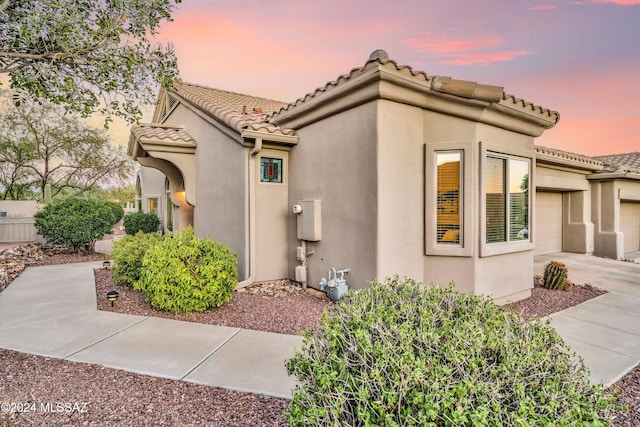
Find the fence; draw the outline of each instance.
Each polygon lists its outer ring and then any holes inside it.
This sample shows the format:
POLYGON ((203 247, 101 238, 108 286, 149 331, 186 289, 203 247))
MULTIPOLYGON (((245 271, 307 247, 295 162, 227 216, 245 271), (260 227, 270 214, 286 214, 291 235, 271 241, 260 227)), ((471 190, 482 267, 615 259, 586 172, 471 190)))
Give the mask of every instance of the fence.
POLYGON ((37 233, 34 224, 34 218, 20 218, 0 217, 0 242, 18 242, 37 241, 37 233))

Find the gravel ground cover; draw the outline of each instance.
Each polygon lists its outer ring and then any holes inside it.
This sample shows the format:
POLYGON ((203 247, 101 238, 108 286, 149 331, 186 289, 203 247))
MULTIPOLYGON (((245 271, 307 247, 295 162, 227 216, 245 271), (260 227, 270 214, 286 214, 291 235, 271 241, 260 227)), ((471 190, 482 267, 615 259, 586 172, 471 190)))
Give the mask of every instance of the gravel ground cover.
POLYGON ((98 309, 145 316, 153 316, 185 321, 265 331, 286 334, 300 334, 307 330, 317 329, 322 312, 333 304, 327 298, 319 299, 306 292, 298 285, 286 280, 254 285, 236 292, 230 302, 216 309, 210 309, 203 312, 176 313, 155 310, 142 292, 134 290, 124 283, 114 284, 112 271, 103 269, 95 269, 98 309), (119 291, 119 297, 112 308, 106 297, 106 293, 112 290, 119 291))
MULTIPOLYGON (((0 350, 0 404, 4 404, 0 413, 0 427, 52 425, 61 426, 145 426, 149 425, 178 426, 202 425, 217 426, 287 426, 283 413, 288 404, 286 400, 134 374, 90 364, 78 363, 4 350, 0 350)), ((150 316, 155 316, 292 334, 317 327, 321 313, 333 304, 327 300, 313 297, 292 283, 284 281, 253 286, 235 294, 231 302, 214 313, 188 314, 177 315, 153 310, 142 294, 123 285, 113 284, 110 270, 96 269, 96 288, 99 309, 150 316), (112 309, 105 297, 106 292, 113 289, 120 291, 120 298, 112 309)), ((572 292, 548 291, 540 287, 539 278, 530 298, 513 304, 513 308, 527 318, 545 316, 599 295, 605 291, 578 285, 572 292)), ((620 401, 629 406, 628 410, 616 414, 615 426, 627 427, 640 425, 640 366, 636 368, 615 385, 620 389, 620 401)), ((55 257, 51 257, 42 263, 54 264, 55 257)), ((89 260, 104 259, 98 256, 89 260)))
POLYGON ((574 289, 570 292, 550 290, 543 287, 543 278, 540 276, 534 276, 534 286, 531 297, 512 304, 511 307, 523 317, 526 319, 535 318, 541 318, 576 305, 608 292, 588 285, 575 285, 574 289))

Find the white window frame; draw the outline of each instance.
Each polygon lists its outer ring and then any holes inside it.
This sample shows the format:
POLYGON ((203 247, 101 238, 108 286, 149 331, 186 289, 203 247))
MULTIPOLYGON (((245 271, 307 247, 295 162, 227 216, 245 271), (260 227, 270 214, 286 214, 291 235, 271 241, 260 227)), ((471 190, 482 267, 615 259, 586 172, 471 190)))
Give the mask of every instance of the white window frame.
POLYGON ((427 143, 425 151, 425 255, 442 256, 471 257, 474 252, 475 231, 473 225, 473 194, 472 179, 474 167, 474 150, 471 142, 439 142, 435 143, 427 143), (459 194, 460 216, 460 244, 441 243, 437 242, 437 211, 438 207, 437 172, 437 153, 453 153, 458 151, 461 155, 460 173, 461 177, 459 194))
POLYGON ((490 150, 485 147, 481 151, 480 186, 481 190, 480 205, 481 216, 480 227, 480 252, 481 257, 485 257, 503 254, 534 250, 534 246, 531 232, 533 217, 532 193, 535 188, 533 181, 533 173, 535 169, 535 161, 531 156, 524 153, 507 153, 496 150, 490 150), (487 157, 501 158, 505 160, 506 168, 505 172, 507 182, 509 178, 510 160, 519 160, 528 162, 529 168, 528 197, 528 218, 529 236, 527 240, 509 241, 510 210, 508 182, 506 186, 505 202, 506 206, 505 215, 505 242, 497 242, 487 243, 486 238, 487 229, 486 224, 487 214, 486 193, 487 171, 487 157))

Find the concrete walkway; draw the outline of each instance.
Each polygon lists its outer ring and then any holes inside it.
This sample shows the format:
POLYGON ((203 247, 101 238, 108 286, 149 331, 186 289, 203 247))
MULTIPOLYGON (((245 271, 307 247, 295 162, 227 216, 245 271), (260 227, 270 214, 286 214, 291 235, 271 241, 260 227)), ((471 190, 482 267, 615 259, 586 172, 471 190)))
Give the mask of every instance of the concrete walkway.
POLYGON ((573 307, 551 315, 552 324, 570 347, 584 359, 585 364, 591 371, 591 378, 593 383, 603 382, 607 387, 615 382, 640 363, 640 263, 625 262, 585 255, 566 253, 559 253, 535 257, 534 273, 542 275, 546 264, 551 260, 561 261, 567 266, 569 279, 578 284, 589 284, 610 292, 573 307))
POLYGON ((93 363, 138 373, 278 397, 289 398, 296 381, 287 375, 283 362, 294 355, 294 347, 301 347, 302 337, 234 328, 107 312, 97 311, 93 269, 102 263, 83 263, 28 268, 0 294, 0 347, 13 350, 73 361, 93 363))
MULTIPOLYGON (((134 372, 289 399, 296 380, 287 376, 283 363, 302 342, 302 337, 107 312, 97 311, 93 271, 100 263, 87 263, 28 268, 0 294, 0 348, 4 348, 74 361, 93 363, 134 372)), ((616 261, 581 255, 560 253, 536 258, 535 272, 541 274, 546 263, 553 258, 568 265, 571 280, 607 289, 610 293, 552 315, 552 322, 560 334, 591 370, 593 382, 610 385, 640 362, 640 264, 616 261)))

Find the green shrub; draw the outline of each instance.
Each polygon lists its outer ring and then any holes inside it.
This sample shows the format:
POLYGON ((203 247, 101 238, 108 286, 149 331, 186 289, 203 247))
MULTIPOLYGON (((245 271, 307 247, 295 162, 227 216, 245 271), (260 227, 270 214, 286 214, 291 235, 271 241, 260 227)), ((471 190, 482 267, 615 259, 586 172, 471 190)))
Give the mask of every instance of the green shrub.
POLYGON ((149 233, 157 232, 159 227, 159 219, 154 213, 146 213, 139 211, 140 212, 130 213, 123 216, 123 226, 124 224, 126 234, 133 235, 137 234, 138 232, 149 233))
POLYGON ((140 232, 133 236, 129 235, 124 236, 119 240, 114 242, 113 258, 114 262, 114 280, 117 282, 125 282, 133 286, 139 280, 142 267, 142 261, 148 249, 161 241, 160 236, 156 233, 144 233, 140 232))
POLYGON ((105 201, 103 202, 107 204, 114 214, 115 220, 114 224, 118 223, 123 217, 124 215, 124 208, 117 203, 112 201, 105 201))
POLYGON ((324 315, 318 334, 305 333, 302 347, 286 364, 288 372, 299 380, 286 415, 291 426, 339 426, 538 426, 545 425, 568 426, 605 426, 612 398, 601 386, 590 386, 588 371, 581 361, 576 361, 562 340, 551 326, 538 320, 528 323, 512 312, 497 306, 488 298, 459 293, 451 288, 430 287, 405 279, 394 278, 381 283, 373 283, 370 289, 347 295, 342 302, 334 307, 332 315, 324 315))
POLYGON ((144 291, 150 299, 153 306, 159 309, 176 312, 195 311, 203 311, 211 307, 217 307, 231 300, 233 292, 237 284, 237 258, 229 248, 208 238, 204 239, 197 238, 192 228, 188 228, 171 236, 166 236, 160 243, 149 248, 143 258, 140 279, 134 284, 134 288, 144 291))
POLYGON ((111 233, 115 218, 113 212, 104 201, 79 198, 70 198, 48 204, 35 215, 35 226, 39 234, 45 238, 47 242, 69 247, 75 250, 82 249, 92 250, 96 240, 103 238, 104 234, 111 233))

